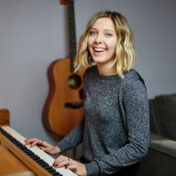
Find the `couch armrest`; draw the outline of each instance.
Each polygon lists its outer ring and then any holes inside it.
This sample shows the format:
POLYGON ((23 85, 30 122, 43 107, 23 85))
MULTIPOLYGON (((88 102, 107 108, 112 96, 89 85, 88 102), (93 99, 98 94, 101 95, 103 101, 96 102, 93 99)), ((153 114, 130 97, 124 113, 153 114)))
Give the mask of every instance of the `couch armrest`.
POLYGON ((156 151, 169 155, 176 158, 176 141, 162 136, 156 135, 158 134, 151 133, 150 138, 150 149, 156 151))
POLYGON ((140 175, 143 176, 174 176, 176 173, 176 141, 151 133, 150 144, 150 146, 148 154, 141 160, 140 167, 140 175))

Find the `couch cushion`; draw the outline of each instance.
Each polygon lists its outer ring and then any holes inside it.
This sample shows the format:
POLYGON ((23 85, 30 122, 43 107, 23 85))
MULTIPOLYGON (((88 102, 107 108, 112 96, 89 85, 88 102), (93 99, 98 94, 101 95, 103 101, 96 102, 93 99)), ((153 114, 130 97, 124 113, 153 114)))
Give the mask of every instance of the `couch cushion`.
POLYGON ((151 124, 151 131, 162 136, 164 136, 174 140, 176 140, 176 94, 172 94, 168 95, 162 95, 158 96, 150 101, 150 106, 151 124))
POLYGON ((169 139, 165 137, 164 137, 154 134, 151 133, 150 140, 150 149, 155 150, 155 151, 163 153, 171 156, 176 158, 176 141, 174 140, 169 139))

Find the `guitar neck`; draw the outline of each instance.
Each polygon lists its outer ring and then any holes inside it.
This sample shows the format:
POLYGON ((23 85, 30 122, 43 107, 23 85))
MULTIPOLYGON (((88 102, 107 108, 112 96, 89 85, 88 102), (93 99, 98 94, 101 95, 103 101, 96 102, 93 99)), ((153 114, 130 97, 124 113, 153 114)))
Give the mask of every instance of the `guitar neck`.
POLYGON ((69 34, 69 48, 70 64, 70 69, 72 73, 74 70, 74 60, 76 53, 76 39, 75 24, 75 20, 74 5, 74 0, 68 0, 68 18, 69 34))

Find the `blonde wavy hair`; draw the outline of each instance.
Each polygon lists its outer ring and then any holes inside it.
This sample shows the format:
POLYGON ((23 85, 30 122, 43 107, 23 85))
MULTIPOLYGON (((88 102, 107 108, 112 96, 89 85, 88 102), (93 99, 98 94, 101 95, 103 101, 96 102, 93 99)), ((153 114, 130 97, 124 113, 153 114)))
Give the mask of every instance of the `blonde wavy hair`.
POLYGON ((78 45, 78 49, 74 65, 75 67, 75 72, 88 67, 92 66, 93 62, 90 55, 88 48, 88 39, 90 31, 97 19, 102 18, 110 18, 114 24, 117 36, 117 41, 115 54, 112 66, 115 66, 118 76, 119 74, 122 78, 123 77, 123 73, 127 71, 133 67, 137 59, 136 53, 134 45, 134 40, 133 33, 129 26, 128 25, 126 18, 119 13, 118 12, 106 11, 101 11, 91 18, 86 27, 85 31, 80 37, 78 45))

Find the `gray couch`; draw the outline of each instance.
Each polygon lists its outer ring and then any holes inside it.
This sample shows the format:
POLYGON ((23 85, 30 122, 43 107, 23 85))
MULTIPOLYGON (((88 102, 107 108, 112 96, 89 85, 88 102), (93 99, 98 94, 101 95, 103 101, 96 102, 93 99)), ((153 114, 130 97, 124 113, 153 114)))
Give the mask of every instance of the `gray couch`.
POLYGON ((150 146, 148 154, 145 156, 141 162, 141 176, 176 176, 176 94, 171 94, 169 95, 161 95, 149 100, 150 110, 150 119, 151 127, 150 146))

